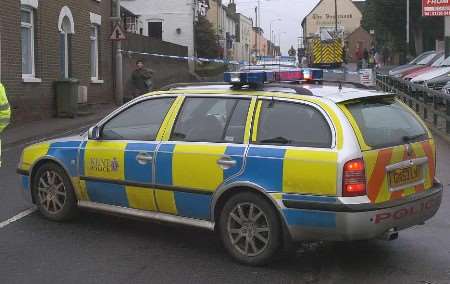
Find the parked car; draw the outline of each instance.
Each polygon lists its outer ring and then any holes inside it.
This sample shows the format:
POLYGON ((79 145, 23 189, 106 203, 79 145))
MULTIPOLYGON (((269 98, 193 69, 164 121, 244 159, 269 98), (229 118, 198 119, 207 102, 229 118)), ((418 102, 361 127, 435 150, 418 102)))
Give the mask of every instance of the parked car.
POLYGON ((439 57, 432 65, 428 66, 424 66, 415 70, 411 70, 411 71, 406 73, 402 78, 409 81, 414 78, 418 76, 434 70, 436 70, 436 68, 442 67, 442 65, 445 60, 446 59, 444 54, 441 53, 439 57))
POLYGON ((442 66, 431 71, 415 77, 416 78, 411 79, 411 82, 416 84, 425 85, 428 81, 433 79, 450 73, 450 57, 449 57, 440 65, 442 66))
POLYGON ((401 78, 417 71, 419 71, 425 68, 427 68, 431 67, 431 66, 442 58, 443 54, 442 52, 437 52, 439 53, 431 54, 422 60, 418 62, 416 66, 408 69, 394 76, 400 78, 401 78))
POLYGON ((423 53, 417 57, 409 63, 404 65, 399 66, 389 71, 389 75, 391 76, 395 76, 410 69, 412 69, 416 67, 418 63, 424 59, 428 56, 437 52, 433 51, 428 51, 423 53))
POLYGON ((450 73, 445 73, 447 74, 442 75, 427 81, 424 85, 425 86, 430 89, 437 90, 437 91, 442 90, 447 83, 450 82, 450 73))

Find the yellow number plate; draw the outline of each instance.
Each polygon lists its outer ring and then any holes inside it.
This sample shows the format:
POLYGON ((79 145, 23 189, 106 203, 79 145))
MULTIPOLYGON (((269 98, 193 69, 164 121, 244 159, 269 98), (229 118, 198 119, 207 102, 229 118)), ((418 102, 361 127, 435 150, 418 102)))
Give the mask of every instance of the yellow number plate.
POLYGON ((414 183, 422 179, 422 167, 420 166, 411 166, 413 167, 402 168, 404 169, 399 169, 389 172, 389 176, 390 186, 393 188, 400 187, 405 185, 414 183))

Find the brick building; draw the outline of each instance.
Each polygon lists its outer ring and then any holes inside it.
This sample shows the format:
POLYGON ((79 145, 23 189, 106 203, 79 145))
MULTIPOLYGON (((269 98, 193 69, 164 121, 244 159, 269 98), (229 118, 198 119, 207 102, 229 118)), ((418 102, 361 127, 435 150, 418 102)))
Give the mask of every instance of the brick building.
POLYGON ((0 79, 7 88, 8 96, 13 109, 13 122, 38 120, 55 115, 55 103, 54 82, 63 78, 76 78, 80 80, 81 89, 87 91, 88 103, 112 102, 113 98, 112 44, 109 38, 111 31, 111 0, 2 0, 0 12, 0 79))
POLYGON ((356 54, 358 49, 362 54, 365 49, 370 50, 374 42, 372 37, 364 28, 360 27, 354 31, 349 35, 345 38, 345 44, 347 60, 355 63, 359 61, 356 54))

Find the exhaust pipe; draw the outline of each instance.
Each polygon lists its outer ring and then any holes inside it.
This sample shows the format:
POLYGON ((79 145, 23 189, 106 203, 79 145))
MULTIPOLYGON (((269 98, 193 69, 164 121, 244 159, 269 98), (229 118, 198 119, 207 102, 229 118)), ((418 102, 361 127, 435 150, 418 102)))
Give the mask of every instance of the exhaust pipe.
POLYGON ((392 241, 398 239, 399 235, 398 231, 394 228, 392 228, 387 231, 381 236, 380 237, 381 240, 390 241, 392 241))

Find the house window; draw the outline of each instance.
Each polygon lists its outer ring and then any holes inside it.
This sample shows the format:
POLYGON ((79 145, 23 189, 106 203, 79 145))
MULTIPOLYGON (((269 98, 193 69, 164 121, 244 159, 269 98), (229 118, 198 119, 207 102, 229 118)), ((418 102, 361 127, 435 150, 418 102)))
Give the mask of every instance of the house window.
POLYGON ((75 32, 75 25, 73 16, 69 7, 65 6, 61 9, 58 21, 58 29, 60 33, 60 42, 59 46, 60 56, 60 73, 62 78, 69 78, 71 74, 71 62, 72 40, 72 36, 75 32))
POLYGON ((70 21, 68 17, 63 18, 62 28, 62 32, 60 35, 60 58, 61 64, 60 63, 62 79, 63 78, 69 78, 70 74, 71 47, 70 30, 70 21))
POLYGON ((21 6, 21 40, 22 62, 22 77, 35 77, 35 66, 34 43, 34 12, 32 8, 25 6, 21 6))
POLYGON ((91 25, 90 32, 90 55, 91 53, 90 60, 91 66, 90 70, 91 74, 91 78, 94 82, 94 80, 98 80, 99 76, 99 26, 97 25, 91 25))

